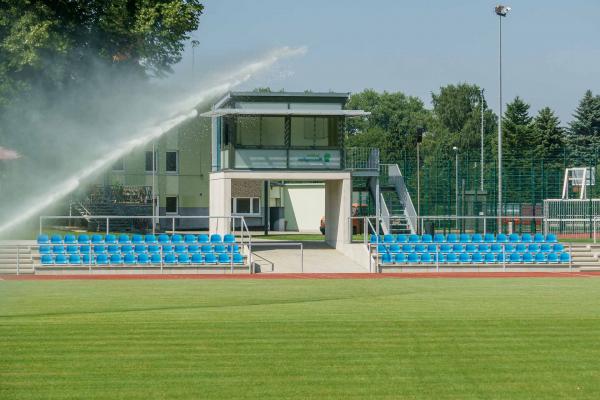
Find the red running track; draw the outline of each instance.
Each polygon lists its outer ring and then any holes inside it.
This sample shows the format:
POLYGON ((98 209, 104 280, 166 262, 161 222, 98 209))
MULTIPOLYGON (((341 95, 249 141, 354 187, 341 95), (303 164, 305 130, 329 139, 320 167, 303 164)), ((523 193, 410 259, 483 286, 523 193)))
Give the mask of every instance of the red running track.
POLYGON ((600 277, 600 271, 594 272, 470 272, 390 273, 375 274, 365 273, 315 273, 293 274, 240 274, 236 275, 216 274, 135 274, 128 275, 122 274, 90 275, 82 274, 74 275, 0 275, 0 280, 21 280, 25 281, 54 280, 174 280, 178 279, 201 280, 270 280, 293 279, 387 279, 391 278, 400 279, 431 278, 583 278, 589 278, 600 277))

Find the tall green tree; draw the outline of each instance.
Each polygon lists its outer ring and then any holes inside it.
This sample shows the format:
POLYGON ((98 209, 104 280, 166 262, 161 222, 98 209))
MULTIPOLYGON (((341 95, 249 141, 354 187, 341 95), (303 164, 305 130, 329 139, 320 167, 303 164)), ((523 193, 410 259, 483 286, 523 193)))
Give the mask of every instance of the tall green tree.
POLYGON ((93 78, 94 71, 102 64, 115 69, 128 70, 142 76, 161 76, 171 71, 171 66, 181 60, 185 41, 190 38, 189 33, 197 29, 203 8, 198 0, 66 0, 44 1, 20 0, 0 0, 0 102, 6 102, 17 93, 21 93, 34 85, 46 91, 55 91, 93 78))
POLYGON ((547 162, 558 166, 563 165, 563 160, 565 145, 565 134, 564 130, 560 125, 560 120, 548 106, 539 111, 533 122, 533 137, 532 144, 534 146, 534 153, 535 157, 542 158, 547 162))
POLYGON ((574 114, 574 120, 570 123, 567 140, 570 156, 570 160, 574 165, 581 166, 591 165, 597 161, 600 151, 600 96, 594 96, 592 92, 588 90, 581 100, 574 114))
POLYGON ((503 117, 503 127, 502 131, 503 139, 502 144, 503 152, 503 156, 508 162, 519 159, 532 157, 534 153, 533 138, 533 118, 529 113, 530 105, 517 96, 512 102, 507 104, 506 112, 503 117))

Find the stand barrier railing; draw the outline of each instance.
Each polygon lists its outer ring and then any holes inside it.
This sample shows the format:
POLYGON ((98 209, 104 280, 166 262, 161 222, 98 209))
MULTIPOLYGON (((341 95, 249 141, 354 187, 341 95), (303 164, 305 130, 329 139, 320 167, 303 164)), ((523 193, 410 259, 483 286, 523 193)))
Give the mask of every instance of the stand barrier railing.
POLYGON ((450 232, 494 233, 498 232, 498 219, 502 222, 501 231, 504 233, 534 233, 539 231, 547 234, 546 218, 543 216, 488 216, 484 215, 472 216, 440 215, 442 216, 418 216, 417 218, 421 233, 427 233, 426 224, 431 222, 435 231, 450 232))
MULTIPOLYGON (((302 242, 284 242, 272 241, 258 242, 254 241, 249 247, 250 267, 253 273, 253 267, 252 263, 253 261, 252 256, 254 255, 263 259, 265 258, 257 254, 252 250, 257 247, 299 247, 300 253, 300 265, 301 273, 304 273, 304 259, 303 248, 304 246, 302 242)), ((272 264, 272 272, 274 269, 274 265, 271 261, 264 259, 272 264)))
MULTIPOLYGON (((431 263, 414 263, 406 262, 403 264, 397 264, 394 262, 390 264, 383 264, 381 261, 381 254, 379 250, 379 243, 368 243, 369 253, 369 272, 373 272, 373 265, 376 273, 381 273, 381 265, 392 266, 396 265, 415 266, 420 265, 425 267, 434 265, 431 263)), ((494 243, 502 246, 502 268, 505 272, 508 264, 512 266, 527 266, 559 265, 563 263, 559 262, 557 263, 541 262, 523 262, 525 261, 513 262, 507 259, 507 254, 511 255, 515 251, 507 252, 506 245, 514 245, 514 243, 494 243)), ((434 243, 429 243, 425 245, 433 244, 436 247, 435 252, 435 266, 436 272, 440 272, 440 255, 449 253, 447 252, 442 252, 441 249, 442 244, 434 243)), ((572 243, 565 243, 569 257, 568 266, 571 272, 573 265, 572 258, 572 243)), ((445 266, 463 266, 466 264, 457 259, 457 261, 443 264, 445 266)), ((478 263, 469 262, 468 265, 485 265, 491 267, 501 264, 484 262, 478 263)), ((434 254, 428 251, 425 253, 434 254)), ((450 245, 455 243, 446 243, 450 245)), ((492 244, 490 243, 481 243, 484 244, 492 244)), ((388 251, 389 254, 394 254, 392 253, 388 251)), ((459 243, 464 245, 466 243, 459 243)))
POLYGON ((369 237, 372 234, 378 235, 382 233, 381 224, 383 222, 383 218, 374 216, 357 216, 357 217, 348 217, 348 228, 350 240, 350 243, 354 243, 363 242, 367 246, 369 237), (357 235, 360 239, 354 239, 357 235))

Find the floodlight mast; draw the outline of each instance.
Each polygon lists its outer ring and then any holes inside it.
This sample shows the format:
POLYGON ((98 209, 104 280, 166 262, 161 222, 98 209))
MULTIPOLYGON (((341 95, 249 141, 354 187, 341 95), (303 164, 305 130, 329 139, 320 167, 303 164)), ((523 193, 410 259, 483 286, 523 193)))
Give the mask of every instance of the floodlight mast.
POLYGON ((498 204, 496 209, 497 213, 497 229, 498 233, 502 233, 502 222, 501 218, 502 212, 502 122, 503 114, 502 91, 502 18, 506 17, 511 8, 503 5, 499 5, 495 7, 495 12, 499 17, 499 112, 498 135, 498 204))

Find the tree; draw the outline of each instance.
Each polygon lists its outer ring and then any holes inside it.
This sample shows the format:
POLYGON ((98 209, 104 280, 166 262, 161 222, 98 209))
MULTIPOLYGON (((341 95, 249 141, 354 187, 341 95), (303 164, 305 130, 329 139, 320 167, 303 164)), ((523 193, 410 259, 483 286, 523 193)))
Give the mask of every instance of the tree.
POLYGON ((560 120, 548 106, 540 110, 533 123, 533 139, 532 144, 535 146, 534 151, 535 157, 541 158, 552 164, 559 166, 563 165, 562 159, 564 154, 565 140, 564 130, 560 125, 560 120))
POLYGON ((597 159, 600 149, 600 96, 594 96, 592 92, 588 90, 580 102, 574 114, 574 120, 570 123, 567 139, 571 162, 575 165, 580 166, 592 165, 597 159))
POLYGON ((503 138, 503 155, 508 161, 532 157, 534 153, 533 138, 533 119, 529 114, 530 105, 524 102, 518 95, 511 103, 507 104, 506 112, 503 117, 503 128, 502 132, 503 138))
POLYGON ((141 76, 163 76, 171 71, 171 66, 180 61, 185 41, 189 39, 189 32, 196 30, 203 7, 198 0, 150 0, 144 1, 122 0, 61 0, 44 2, 25 0, 0 0, 0 35, 3 39, 0 45, 0 104, 23 90, 36 86, 48 91, 56 91, 91 79, 96 68, 101 65, 133 72, 141 76))

